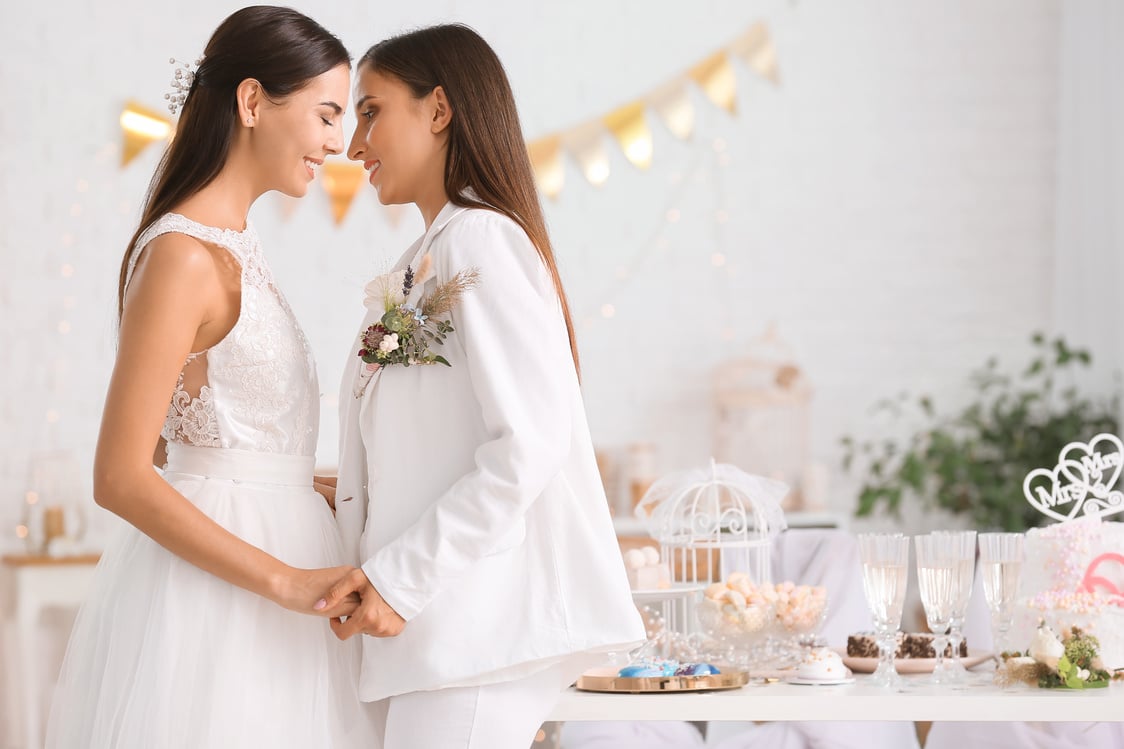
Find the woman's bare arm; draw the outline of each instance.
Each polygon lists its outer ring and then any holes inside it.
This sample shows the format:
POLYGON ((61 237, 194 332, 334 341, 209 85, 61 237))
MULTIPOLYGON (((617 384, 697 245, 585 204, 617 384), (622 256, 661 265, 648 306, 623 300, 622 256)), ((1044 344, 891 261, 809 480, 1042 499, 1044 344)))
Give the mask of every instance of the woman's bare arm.
MULTIPOLYGON (((187 354, 196 349, 197 337, 221 339, 214 331, 215 319, 228 317, 221 277, 210 250, 197 240, 178 234, 166 234, 152 241, 139 264, 129 288, 120 330, 119 348, 105 403, 94 466, 94 492, 97 503, 115 513, 173 553, 220 578, 265 597, 289 609, 313 613, 312 605, 348 568, 325 570, 296 570, 222 528, 164 481, 153 469, 153 460, 170 399, 187 354)), ((342 611, 316 611, 318 615, 340 616, 342 611)))

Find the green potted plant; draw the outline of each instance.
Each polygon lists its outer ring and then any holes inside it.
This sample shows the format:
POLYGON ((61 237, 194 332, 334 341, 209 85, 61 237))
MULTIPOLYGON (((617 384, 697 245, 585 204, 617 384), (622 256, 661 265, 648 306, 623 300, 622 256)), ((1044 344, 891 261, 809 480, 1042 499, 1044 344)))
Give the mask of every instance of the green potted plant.
POLYGON ((858 498, 857 516, 868 516, 881 509, 899 517, 902 502, 911 497, 927 505, 969 515, 977 528, 1019 531, 1045 523, 1046 518, 1028 504, 1023 495, 1023 479, 1032 469, 1056 465, 1059 450, 1073 440, 1086 440, 1101 432, 1119 433, 1120 390, 1101 402, 1082 396, 1075 387, 1058 384, 1077 367, 1090 367, 1093 358, 1087 350, 1070 347, 1061 336, 1049 341, 1043 334, 1031 336, 1035 354, 1020 376, 1002 374, 994 357, 969 377, 977 397, 957 414, 939 416, 930 397, 902 394, 899 398, 880 402, 878 408, 888 409, 896 418, 919 418, 922 425, 909 439, 858 440, 848 435, 842 438, 844 470, 863 473, 864 482, 858 498))

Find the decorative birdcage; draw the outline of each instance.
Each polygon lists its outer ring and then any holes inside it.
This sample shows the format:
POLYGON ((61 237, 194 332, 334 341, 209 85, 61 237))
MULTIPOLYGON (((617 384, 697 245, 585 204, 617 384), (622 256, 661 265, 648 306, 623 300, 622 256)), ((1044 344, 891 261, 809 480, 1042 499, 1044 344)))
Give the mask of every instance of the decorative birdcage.
POLYGON ((823 501, 818 486, 804 486, 816 471, 810 460, 810 406, 812 390, 790 347, 778 335, 772 325, 765 334, 751 342, 747 356, 718 365, 714 374, 714 403, 715 411, 714 456, 719 461, 738 465, 753 473, 780 480, 794 488, 785 503, 786 509, 801 509, 807 492, 809 505, 823 501))
POLYGON ((773 540, 786 525, 780 503, 789 489, 781 482, 748 474, 734 466, 712 461, 708 467, 669 474, 654 483, 637 506, 636 515, 648 523, 651 535, 659 542, 662 560, 668 563, 673 583, 696 586, 721 580, 724 569, 737 568, 758 583, 771 581, 770 557, 773 540))
POLYGON ((780 482, 746 473, 734 466, 710 460, 710 466, 667 475, 653 484, 636 508, 636 514, 648 523, 650 533, 660 544, 661 560, 668 565, 674 589, 695 594, 683 600, 686 609, 678 619, 680 637, 669 636, 669 642, 696 653, 710 653, 729 663, 749 664, 756 657, 754 647, 768 632, 773 609, 767 607, 746 609, 743 599, 739 617, 758 616, 760 622, 740 619, 728 627, 722 606, 703 598, 703 590, 725 586, 720 583, 733 569, 745 582, 766 586, 772 581, 771 552, 775 536, 786 527, 781 501, 789 489, 780 482))

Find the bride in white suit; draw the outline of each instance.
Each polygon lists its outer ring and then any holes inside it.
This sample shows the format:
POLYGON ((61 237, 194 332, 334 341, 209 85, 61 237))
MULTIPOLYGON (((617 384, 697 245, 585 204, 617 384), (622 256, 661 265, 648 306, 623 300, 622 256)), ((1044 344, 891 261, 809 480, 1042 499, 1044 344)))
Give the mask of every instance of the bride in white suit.
POLYGON ((364 633, 360 698, 376 703, 387 749, 465 747, 526 749, 564 687, 608 652, 628 650, 645 637, 631 597, 595 462, 579 386, 577 352, 566 299, 559 279, 508 81, 498 58, 483 39, 463 25, 443 25, 415 31, 374 45, 358 63, 355 93, 358 124, 347 155, 364 164, 383 204, 416 203, 427 229, 391 271, 368 287, 368 312, 344 375, 341 398, 341 459, 336 508, 345 543, 360 568, 341 580, 320 603, 328 609, 354 591, 363 599, 353 616, 332 623, 341 639, 364 633), (408 355, 409 339, 378 326, 388 308, 432 309, 434 295, 463 271, 477 274, 443 318, 454 330, 408 355), (427 356, 445 360, 430 367, 416 363, 427 356))

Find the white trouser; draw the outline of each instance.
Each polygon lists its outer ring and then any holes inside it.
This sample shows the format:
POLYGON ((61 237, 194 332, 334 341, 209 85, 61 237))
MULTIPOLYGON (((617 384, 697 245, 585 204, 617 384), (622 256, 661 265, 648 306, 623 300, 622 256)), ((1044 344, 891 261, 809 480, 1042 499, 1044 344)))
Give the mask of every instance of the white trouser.
POLYGON ((561 692, 575 677, 573 662, 564 662, 518 680, 480 686, 457 687, 399 695, 371 703, 377 731, 383 738, 382 749, 529 749, 537 732, 557 703, 561 692))

